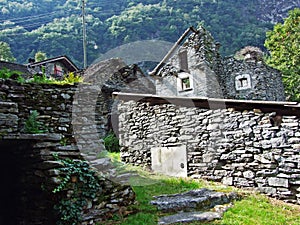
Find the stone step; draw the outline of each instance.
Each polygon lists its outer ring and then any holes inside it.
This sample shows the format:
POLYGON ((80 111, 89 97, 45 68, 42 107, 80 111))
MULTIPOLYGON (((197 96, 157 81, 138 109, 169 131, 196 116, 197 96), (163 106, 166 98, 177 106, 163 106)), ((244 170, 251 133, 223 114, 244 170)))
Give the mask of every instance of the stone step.
POLYGON ((238 198, 237 194, 232 192, 230 193, 218 192, 204 188, 198 189, 178 194, 168 195, 163 195, 154 197, 155 200, 151 200, 151 204, 156 205, 159 210, 166 212, 176 212, 183 211, 187 212, 192 211, 201 211, 213 208, 217 205, 222 205, 230 203, 233 200, 238 198))
POLYGON ((187 223, 196 221, 201 222, 209 222, 217 219, 221 219, 223 216, 224 212, 225 212, 230 208, 231 208, 233 204, 229 203, 230 204, 222 205, 218 205, 209 211, 205 212, 201 211, 189 212, 182 212, 172 215, 163 217, 159 219, 158 224, 164 224, 164 225, 168 224, 183 223, 187 223))
POLYGON ((196 221, 203 222, 207 222, 222 218, 222 214, 217 212, 184 212, 173 215, 164 217, 163 217, 159 219, 158 224, 166 225, 167 224, 184 223, 188 223, 196 221))
POLYGON ((176 212, 176 214, 163 217, 159 219, 158 224, 164 224, 187 223, 196 221, 201 222, 205 222, 212 221, 217 219, 221 219, 225 211, 232 207, 232 201, 239 198, 238 194, 233 192, 230 193, 218 192, 204 188, 181 193, 170 195, 163 195, 154 197, 155 200, 151 201, 151 204, 156 205, 158 209, 164 212, 176 212))
POLYGON ((95 167, 96 168, 100 171, 106 171, 111 169, 114 168, 114 167, 110 158, 98 158, 100 159, 95 159, 90 161, 91 166, 95 167))

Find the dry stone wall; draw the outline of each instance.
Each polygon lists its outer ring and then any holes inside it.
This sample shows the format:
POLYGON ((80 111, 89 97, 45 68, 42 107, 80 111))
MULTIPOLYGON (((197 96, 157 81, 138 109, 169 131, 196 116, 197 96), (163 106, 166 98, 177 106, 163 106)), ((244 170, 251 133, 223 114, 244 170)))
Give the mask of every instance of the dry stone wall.
MULTIPOLYGON (((222 182, 227 185, 232 185, 245 188, 255 188, 262 192, 281 199, 300 204, 300 130, 299 107, 287 107, 287 113, 282 115, 281 121, 272 125, 270 119, 273 109, 278 114, 284 111, 284 104, 277 103, 273 106, 268 102, 253 104, 253 102, 241 101, 232 102, 229 108, 226 101, 220 109, 220 102, 211 102, 201 107, 196 107, 196 100, 189 106, 190 98, 178 99, 177 104, 168 99, 164 102, 160 97, 146 96, 138 102, 133 101, 134 96, 130 97, 121 94, 117 96, 120 100, 119 109, 119 133, 121 148, 121 158, 124 162, 149 167, 153 166, 151 151, 158 148, 162 149, 160 154, 169 149, 184 146, 187 152, 187 175, 194 178, 202 178, 222 182), (236 104, 236 110, 231 106, 236 104), (217 107, 210 109, 209 105, 217 107)), ((177 162, 166 160, 160 164, 166 164, 177 162)), ((197 99, 202 103, 208 99, 197 99)))
MULTIPOLYGON (((56 215, 53 211, 53 206, 57 200, 52 191, 59 183, 59 173, 57 169, 62 165, 53 158, 54 153, 60 157, 84 160, 74 134, 74 125, 83 127, 83 133, 79 133, 81 145, 86 140, 85 146, 90 146, 95 140, 101 141, 97 127, 91 127, 87 121, 91 121, 98 126, 102 126, 102 115, 98 119, 94 117, 96 108, 102 108, 97 104, 105 104, 100 99, 94 107, 94 111, 84 112, 76 111, 77 120, 72 118, 74 113, 73 108, 76 104, 85 104, 74 100, 74 96, 77 91, 77 86, 67 85, 62 86, 58 85, 21 84, 11 80, 0 80, 0 154, 4 157, 1 162, 0 173, 7 181, 6 185, 12 185, 16 190, 5 189, 5 185, 1 186, 1 193, 6 201, 1 201, 1 207, 6 209, 5 213, 0 213, 0 223, 13 224, 47 224, 52 225, 56 223, 56 215), (43 128, 47 132, 39 134, 28 134, 25 130, 25 123, 33 109, 40 113, 36 120, 43 124, 43 128), (18 177, 10 172, 14 170, 18 177), (16 196, 9 199, 5 196, 16 196), (9 204, 14 204, 10 209, 9 204), (8 183, 12 179, 11 183, 8 183)), ((135 195, 130 186, 118 184, 102 176, 100 184, 102 190, 83 213, 83 224, 94 224, 111 217, 134 202, 135 195)), ((97 97, 99 88, 92 85, 83 85, 84 91, 93 90, 97 97)), ((77 111, 85 107, 76 107, 77 111)), ((82 97, 86 102, 90 99, 82 97)))
POLYGON ((226 98, 233 99, 263 100, 270 101, 285 101, 284 88, 282 81, 282 77, 281 72, 277 70, 266 65, 263 61, 249 60, 241 61, 230 57, 223 60, 223 73, 219 74, 223 89, 224 95, 226 98), (250 87, 238 90, 237 85, 238 79, 236 78, 245 76, 245 75, 249 76, 248 81, 250 87))

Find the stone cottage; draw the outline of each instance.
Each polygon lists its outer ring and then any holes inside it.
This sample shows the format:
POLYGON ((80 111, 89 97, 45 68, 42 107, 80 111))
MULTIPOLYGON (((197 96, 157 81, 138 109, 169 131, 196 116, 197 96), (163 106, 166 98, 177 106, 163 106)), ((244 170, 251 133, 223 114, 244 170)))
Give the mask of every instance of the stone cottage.
POLYGON ((64 55, 63 56, 59 56, 44 60, 39 62, 35 62, 34 59, 30 59, 28 64, 27 65, 28 71, 29 71, 33 74, 44 74, 48 77, 53 77, 57 79, 61 79, 62 78, 67 74, 71 72, 75 72, 75 73, 79 71, 79 69, 70 58, 64 55))
POLYGON ((243 54, 243 59, 238 60, 233 57, 223 58, 219 53, 220 44, 215 42, 211 34, 201 26, 197 31, 192 26, 181 36, 174 46, 150 74, 156 79, 156 94, 162 96, 191 96, 220 98, 258 100, 281 101, 285 101, 284 88, 281 79, 281 73, 278 71, 267 66, 263 61, 261 52, 252 47, 245 48, 243 54))

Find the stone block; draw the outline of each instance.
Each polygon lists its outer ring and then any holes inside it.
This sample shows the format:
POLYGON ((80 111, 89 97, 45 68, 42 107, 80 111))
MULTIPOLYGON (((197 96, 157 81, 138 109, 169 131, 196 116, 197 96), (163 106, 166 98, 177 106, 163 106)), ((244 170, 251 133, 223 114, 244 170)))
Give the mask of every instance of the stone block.
POLYGON ((275 195, 277 191, 276 192, 276 188, 270 187, 260 187, 258 188, 257 188, 260 192, 272 195, 275 195))
POLYGON ((271 177, 269 178, 268 179, 268 184, 273 187, 283 187, 287 188, 289 187, 289 183, 288 179, 283 178, 271 177))
POLYGON ((225 177, 222 179, 222 183, 225 185, 232 186, 233 184, 233 177, 225 177))
POLYGON ((247 171, 243 172, 243 175, 245 178, 252 179, 255 177, 255 173, 252 171, 247 171))
POLYGON ((266 158, 262 155, 254 155, 254 159, 259 162, 265 164, 271 164, 272 162, 272 161, 266 158))
POLYGON ((219 124, 217 123, 213 124, 209 124, 206 129, 209 131, 219 129, 219 124))
POLYGON ((213 162, 211 161, 215 158, 215 154, 203 154, 202 159, 203 163, 208 163, 213 162))
POLYGON ((289 138, 288 141, 289 144, 300 144, 300 137, 292 137, 294 138, 289 138))
POLYGON ((229 172, 230 171, 224 170, 216 170, 212 173, 216 176, 222 176, 222 177, 226 176, 229 172))

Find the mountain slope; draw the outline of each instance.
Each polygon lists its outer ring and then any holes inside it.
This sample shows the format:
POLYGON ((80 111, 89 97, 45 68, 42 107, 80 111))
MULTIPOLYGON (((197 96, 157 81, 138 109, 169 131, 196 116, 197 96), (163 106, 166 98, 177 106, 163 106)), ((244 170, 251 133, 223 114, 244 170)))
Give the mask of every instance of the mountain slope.
MULTIPOLYGON (((110 1, 86 0, 86 15, 88 50, 88 63, 92 62, 101 54, 120 45, 138 40, 145 40, 154 39, 175 42, 187 27, 203 24, 222 45, 221 54, 226 55, 233 54, 242 47, 248 45, 253 45, 263 48, 266 31, 273 28, 274 22, 281 22, 289 10, 295 7, 300 7, 300 0, 222 0, 187 0, 183 1, 169 0, 139 0, 118 0, 110 1), (98 46, 97 50, 93 46, 98 46)), ((66 54, 74 60, 77 65, 82 66, 82 24, 81 11, 82 1, 74 0, 58 0, 54 1, 48 0, 16 0, 12 1, 0 0, 0 5, 2 9, 0 13, 0 41, 4 41, 10 44, 14 55, 18 62, 24 63, 38 51, 46 52, 48 57, 66 54)))

